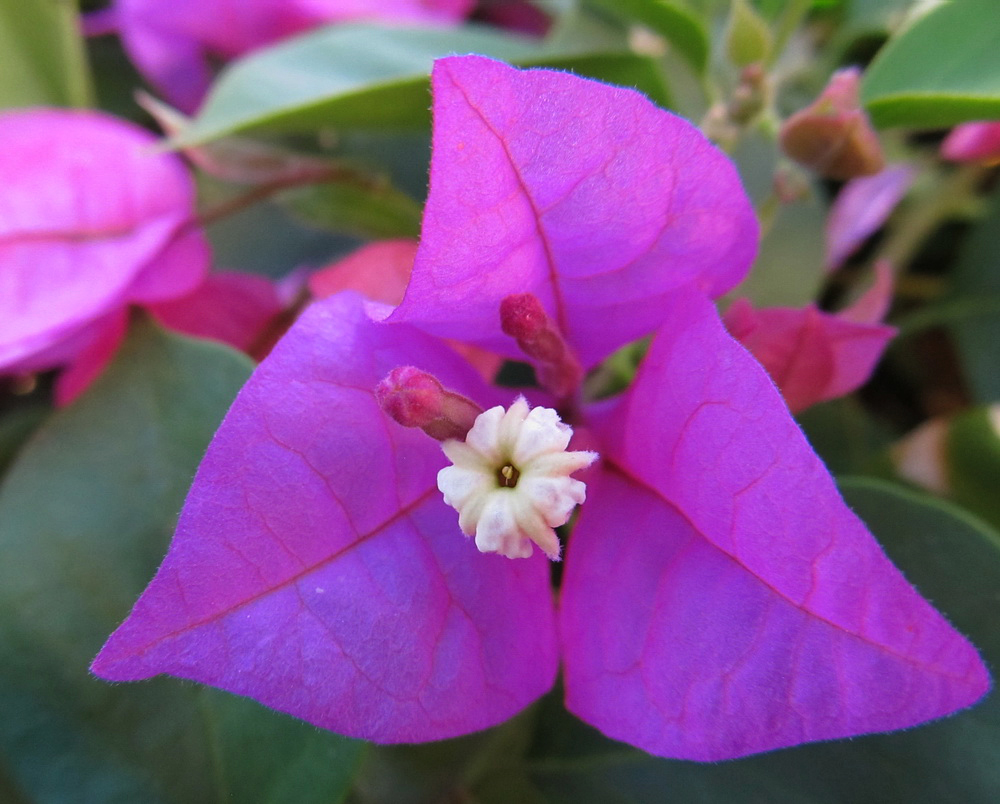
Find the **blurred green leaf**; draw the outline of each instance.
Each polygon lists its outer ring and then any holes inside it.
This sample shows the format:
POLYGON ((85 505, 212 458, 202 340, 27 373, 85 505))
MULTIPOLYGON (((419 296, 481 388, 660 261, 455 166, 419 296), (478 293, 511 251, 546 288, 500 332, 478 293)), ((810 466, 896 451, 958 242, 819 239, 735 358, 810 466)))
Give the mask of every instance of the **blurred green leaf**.
POLYGON ((94 90, 97 98, 96 105, 101 110, 144 126, 149 126, 150 122, 148 115, 136 102, 135 96, 138 89, 147 85, 127 55, 119 37, 103 35, 86 39, 86 50, 93 77, 94 90))
POLYGON ((478 53, 518 63, 574 69, 591 76, 622 82, 646 92, 654 101, 665 105, 667 100, 664 82, 645 57, 628 54, 572 54, 547 50, 533 41, 470 26, 454 29, 386 28, 362 25, 340 25, 325 28, 258 52, 226 67, 191 126, 173 140, 174 145, 190 145, 249 130, 300 131, 354 129, 420 128, 429 125, 428 76, 435 58, 453 53, 478 53))
POLYGON ((1000 445, 1000 434, 997 429, 998 421, 996 414, 985 408, 975 408, 957 415, 949 424, 946 441, 947 474, 951 491, 951 498, 972 512, 982 517, 994 527, 1000 529, 1000 445))
POLYGON ((387 183, 383 186, 364 186, 343 182, 319 184, 296 189, 283 194, 282 199, 296 217, 311 225, 348 235, 367 239, 418 238, 420 231, 422 208, 420 204, 387 183))
POLYGON ((997 302, 1000 297, 1000 239, 997 234, 1000 223, 1000 189, 993 193, 984 216, 975 226, 963 246, 953 273, 953 292, 947 304, 957 307, 966 314, 948 325, 954 338, 969 389, 975 401, 985 403, 1000 401, 1000 309, 997 302))
POLYGON ((92 87, 74 0, 0 0, 0 108, 43 105, 60 106, 86 106, 92 104, 92 87))
POLYGON ((579 2, 575 0, 564 1, 556 0, 561 10, 555 14, 551 26, 545 36, 544 47, 557 52, 567 51, 582 52, 623 52, 629 49, 628 34, 622 17, 614 14, 594 13, 594 7, 586 0, 579 2))
POLYGON ((829 470, 836 474, 872 474, 878 466, 880 476, 884 451, 892 441, 892 434, 873 419, 854 396, 846 396, 813 406, 799 414, 796 418, 813 448, 823 460, 829 470))
POLYGON ((862 99, 876 125, 946 126, 969 120, 1000 117, 1000 19, 996 0, 952 0, 936 7, 894 36, 877 56, 867 71, 862 84, 862 99))
POLYGON ((0 476, 14 459, 18 451, 31 434, 35 431, 45 418, 49 411, 47 406, 40 404, 30 404, 7 411, 0 415, 0 476))
POLYGON ((762 239, 759 251, 749 276, 737 290, 736 294, 748 296, 756 306, 801 306, 815 300, 823 280, 822 262, 825 218, 825 208, 816 195, 781 206, 771 226, 762 239))
POLYGON ((52 416, 19 454, 0 488, 0 752, 0 766, 31 802, 89 804, 164 802, 332 802, 340 798, 353 773, 362 746, 265 709, 251 701, 171 679, 115 686, 90 677, 87 666, 110 632, 123 619, 161 561, 191 477, 214 430, 252 366, 245 357, 220 345, 179 338, 143 322, 134 331, 111 367, 81 399, 52 416))
POLYGON ((730 60, 736 67, 743 67, 758 62, 764 62, 769 55, 772 45, 772 36, 769 26, 746 0, 734 0, 727 23, 725 36, 726 50, 730 60))
POLYGON ((752 268, 745 281, 732 292, 731 296, 746 296, 757 306, 801 306, 815 300, 824 277, 823 262, 825 236, 826 206, 822 201, 819 187, 802 175, 806 196, 790 203, 778 203, 774 188, 779 156, 777 142, 756 130, 743 138, 733 156, 745 186, 763 222, 760 247, 752 268))
POLYGON ((913 6, 913 0, 851 0, 844 4, 845 12, 841 31, 837 32, 838 37, 847 32, 854 36, 866 34, 883 34, 889 31, 894 23, 901 21, 905 12, 913 6))
POLYGON ((354 249, 360 244, 357 239, 309 226, 296 220, 289 209, 274 201, 254 205, 236 214, 214 222, 207 230, 216 264, 265 275, 275 279, 283 278, 300 266, 320 266, 354 249))
POLYGON ((480 786, 493 788, 492 781, 498 775, 505 778, 518 777, 524 782, 523 757, 531 739, 535 718, 534 708, 530 708, 505 723, 491 729, 459 738, 420 745, 371 746, 356 783, 353 801, 369 804, 427 804, 431 802, 474 802, 484 804, 489 800, 522 802, 529 804, 530 800, 519 796, 495 799, 481 795, 480 786))
POLYGON ((707 29, 701 18, 686 8, 683 4, 666 0, 589 0, 593 6, 610 12, 623 19, 644 25, 670 42, 699 73, 704 73, 707 67, 710 48, 707 29))
POLYGON ((591 54, 540 56, 530 62, 530 66, 547 67, 574 72, 578 75, 593 78, 608 83, 636 89, 644 94, 652 101, 662 107, 669 108, 672 104, 671 96, 663 75, 654 60, 628 53, 598 53, 591 54))
MULTIPOLYGON (((555 804, 585 801, 591 804, 662 801, 791 804, 882 804, 886 802, 992 804, 1000 787, 1000 767, 995 760, 1000 747, 1000 697, 995 695, 975 707, 952 717, 906 731, 803 746, 730 762, 707 764, 657 759, 608 739, 566 714, 555 694, 542 701, 536 742, 528 754, 528 776, 542 800, 555 804)), ((995 532, 960 509, 888 483, 866 479, 845 479, 840 485, 848 503, 864 519, 905 575, 977 644, 993 667, 1000 665, 1000 631, 996 627, 996 613, 1000 598, 1000 543, 995 532)))

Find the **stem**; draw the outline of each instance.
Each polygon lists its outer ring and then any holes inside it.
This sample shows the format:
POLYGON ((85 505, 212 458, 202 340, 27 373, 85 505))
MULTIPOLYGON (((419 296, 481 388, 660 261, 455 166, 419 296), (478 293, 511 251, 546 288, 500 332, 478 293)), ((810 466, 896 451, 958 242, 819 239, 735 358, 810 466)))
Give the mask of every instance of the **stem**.
POLYGON ((901 317, 895 324, 899 330, 898 339, 932 328, 963 322, 982 317, 993 317, 1000 314, 1000 296, 993 295, 973 299, 965 298, 938 304, 901 317))
POLYGON ((305 171, 257 186, 245 193, 236 196, 203 211, 191 224, 204 227, 237 213, 249 207, 266 200, 288 189, 307 185, 338 182, 368 188, 375 188, 381 183, 379 179, 356 170, 339 166, 332 166, 328 168, 305 171))
POLYGON ((808 12, 811 7, 811 0, 791 0, 788 4, 779 21, 770 55, 767 61, 768 66, 773 66, 783 51, 789 40, 808 12))
POLYGON ((983 173, 983 168, 978 165, 963 165, 949 175, 928 193, 929 197, 926 202, 914 206, 900 217, 898 225, 893 229, 876 255, 874 261, 886 259, 899 270, 908 265, 926 239, 936 230, 941 223, 967 204, 983 173))

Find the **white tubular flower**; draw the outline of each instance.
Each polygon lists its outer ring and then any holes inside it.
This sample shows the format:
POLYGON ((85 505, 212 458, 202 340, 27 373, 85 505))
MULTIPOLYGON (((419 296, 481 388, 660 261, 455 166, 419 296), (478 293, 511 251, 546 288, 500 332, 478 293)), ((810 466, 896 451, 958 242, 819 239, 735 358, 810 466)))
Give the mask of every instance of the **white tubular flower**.
POLYGON ((559 560, 560 545, 553 528, 566 523, 576 505, 583 503, 586 496, 586 484, 570 477, 572 473, 588 466, 599 456, 592 451, 566 451, 573 429, 562 422, 554 410, 542 407, 530 408, 524 397, 519 397, 506 412, 500 405, 478 415, 464 442, 448 439, 441 446, 453 465, 439 471, 437 482, 446 503, 458 511, 460 528, 466 535, 473 536, 481 552, 495 552, 512 559, 531 556, 533 541, 552 560, 559 560))

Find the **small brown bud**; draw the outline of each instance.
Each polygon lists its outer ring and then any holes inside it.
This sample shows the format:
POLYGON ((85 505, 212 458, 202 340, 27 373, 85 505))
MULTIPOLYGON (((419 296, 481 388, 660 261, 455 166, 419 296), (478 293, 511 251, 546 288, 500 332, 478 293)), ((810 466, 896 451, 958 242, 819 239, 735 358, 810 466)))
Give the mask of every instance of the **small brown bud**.
POLYGON ((836 72, 819 97, 809 106, 792 115, 781 127, 780 140, 784 152, 794 160, 827 178, 842 180, 878 173, 885 167, 885 159, 879 140, 860 104, 859 95, 860 72, 856 67, 836 72))

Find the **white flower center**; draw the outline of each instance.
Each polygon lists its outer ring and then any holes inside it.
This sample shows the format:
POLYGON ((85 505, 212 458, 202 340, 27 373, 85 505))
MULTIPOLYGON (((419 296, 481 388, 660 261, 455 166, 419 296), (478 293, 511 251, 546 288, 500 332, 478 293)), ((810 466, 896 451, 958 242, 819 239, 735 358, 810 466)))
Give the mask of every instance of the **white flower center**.
POLYGON ((458 511, 460 528, 468 536, 474 535, 478 549, 483 552, 495 552, 510 558, 531 556, 534 541, 551 560, 559 559, 560 545, 553 529, 568 520, 575 506, 585 501, 586 484, 570 477, 571 473, 590 465, 598 456, 592 451, 566 451, 573 429, 562 422, 555 411, 544 407, 530 408, 524 397, 519 397, 506 412, 500 405, 478 415, 464 442, 448 439, 441 446, 453 465, 439 471, 437 481, 446 503, 458 511))

